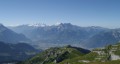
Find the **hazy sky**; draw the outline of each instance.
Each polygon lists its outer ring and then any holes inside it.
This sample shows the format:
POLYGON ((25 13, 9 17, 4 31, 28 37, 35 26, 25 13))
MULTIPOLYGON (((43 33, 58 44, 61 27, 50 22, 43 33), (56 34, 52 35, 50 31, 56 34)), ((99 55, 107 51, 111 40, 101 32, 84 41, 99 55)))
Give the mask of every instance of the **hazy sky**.
POLYGON ((113 28, 120 28, 120 0, 0 0, 0 23, 4 24, 5 25, 10 25, 27 24, 38 23, 53 24, 58 23, 56 22, 70 23, 81 26, 99 26, 113 28))

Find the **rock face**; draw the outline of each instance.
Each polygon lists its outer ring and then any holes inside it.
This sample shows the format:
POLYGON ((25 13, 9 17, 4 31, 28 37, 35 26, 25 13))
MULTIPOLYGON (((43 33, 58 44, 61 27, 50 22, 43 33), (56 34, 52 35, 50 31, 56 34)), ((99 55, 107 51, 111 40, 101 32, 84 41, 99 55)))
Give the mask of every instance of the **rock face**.
POLYGON ((101 60, 107 61, 106 60, 108 61, 109 60, 113 61, 111 60, 120 60, 120 50, 119 52, 120 48, 120 43, 117 43, 117 44, 106 46, 105 48, 101 48, 95 49, 92 51, 98 53, 98 55, 100 56, 96 57, 96 59, 101 60), (105 60, 105 58, 106 58, 106 59, 105 60))
POLYGON ((25 62, 22 63, 25 64, 34 64, 32 63, 37 64, 39 63, 40 64, 56 63, 59 63, 67 59, 74 58, 79 56, 83 56, 91 51, 84 49, 70 46, 69 47, 67 46, 64 47, 57 47, 48 49, 34 57, 29 60, 25 62))
POLYGON ((113 54, 115 53, 111 53, 111 60, 120 60, 120 56, 118 55, 113 54))
POLYGON ((111 50, 109 51, 110 55, 110 59, 113 60, 120 60, 120 53, 115 54, 117 53, 115 52, 118 52, 120 48, 119 49, 120 43, 117 43, 119 44, 113 45, 111 46, 111 50))

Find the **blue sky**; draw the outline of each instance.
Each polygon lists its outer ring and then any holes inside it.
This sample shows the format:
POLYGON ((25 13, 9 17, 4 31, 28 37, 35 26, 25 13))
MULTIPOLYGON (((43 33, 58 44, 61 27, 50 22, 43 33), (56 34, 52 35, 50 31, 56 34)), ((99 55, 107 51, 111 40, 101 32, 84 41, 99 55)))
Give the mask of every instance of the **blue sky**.
POLYGON ((44 23, 50 25, 57 23, 57 22, 70 23, 81 26, 99 26, 111 28, 120 28, 120 0, 0 0, 0 23, 1 23, 5 25, 12 25, 27 24, 44 23))

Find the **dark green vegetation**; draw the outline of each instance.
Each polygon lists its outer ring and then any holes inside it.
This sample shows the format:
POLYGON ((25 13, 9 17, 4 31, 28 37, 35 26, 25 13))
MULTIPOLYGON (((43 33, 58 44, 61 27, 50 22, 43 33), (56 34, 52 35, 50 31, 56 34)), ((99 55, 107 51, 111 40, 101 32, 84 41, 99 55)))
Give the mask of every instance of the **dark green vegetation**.
POLYGON ((95 58, 99 55, 96 53, 92 52, 90 53, 89 53, 83 56, 79 56, 71 59, 65 60, 64 61, 59 63, 60 64, 68 64, 66 63, 73 64, 81 64, 85 63, 83 64, 88 63, 95 60, 95 58))
POLYGON ((22 61, 29 58, 33 56, 37 53, 40 52, 28 44, 22 43, 14 44, 10 44, 2 42, 0 42, 0 63, 4 62, 3 63, 5 62, 9 62, 22 61))

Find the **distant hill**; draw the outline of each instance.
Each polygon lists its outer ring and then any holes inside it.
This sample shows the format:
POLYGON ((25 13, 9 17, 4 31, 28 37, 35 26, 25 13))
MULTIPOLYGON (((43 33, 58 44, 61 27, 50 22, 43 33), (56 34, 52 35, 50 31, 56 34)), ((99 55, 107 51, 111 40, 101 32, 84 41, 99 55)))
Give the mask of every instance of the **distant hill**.
POLYGON ((33 56, 39 52, 41 51, 37 50, 30 45, 25 43, 12 44, 8 43, 0 42, 0 63, 8 62, 17 61, 22 61, 27 59, 33 56))
POLYGON ((8 43, 8 42, 11 43, 26 42, 30 42, 31 40, 27 38, 22 34, 15 33, 15 32, 9 29, 1 24, 0 25, 0 41, 2 41, 8 43))
POLYGON ((60 47, 56 47, 48 49, 41 53, 26 61, 22 63, 19 64, 52 64, 59 63, 65 60, 74 58, 79 56, 83 56, 89 53, 90 53, 90 51, 85 49, 76 47, 73 47, 69 45, 68 46, 60 47))

